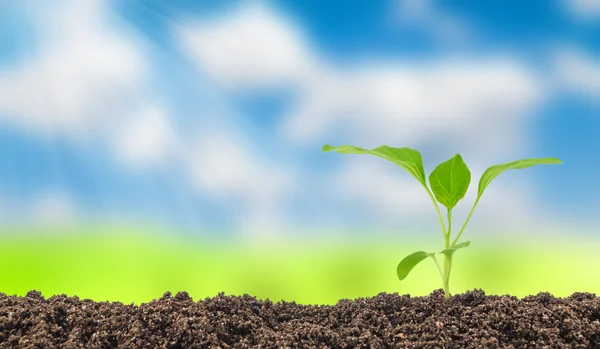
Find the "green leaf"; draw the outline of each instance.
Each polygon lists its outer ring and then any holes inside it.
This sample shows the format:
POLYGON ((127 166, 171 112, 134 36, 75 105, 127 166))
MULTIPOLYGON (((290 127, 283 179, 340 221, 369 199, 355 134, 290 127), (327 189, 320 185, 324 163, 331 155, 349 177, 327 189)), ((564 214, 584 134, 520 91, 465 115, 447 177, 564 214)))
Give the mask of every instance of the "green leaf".
POLYGON ((335 151, 342 154, 368 154, 377 156, 392 162, 406 170, 408 172, 422 184, 426 187, 426 179, 421 154, 416 150, 407 147, 399 148, 390 147, 385 145, 370 150, 348 145, 343 145, 336 147, 329 145, 324 145, 322 149, 324 152, 335 151))
POLYGON ((455 245, 454 246, 444 250, 438 253, 442 253, 446 255, 447 256, 452 256, 452 255, 456 250, 470 246, 470 241, 466 241, 455 245))
POLYGON ((431 188, 437 200, 449 209, 451 209, 465 196, 471 180, 471 174, 467 166, 464 162, 460 154, 457 154, 447 161, 440 164, 431 172, 429 179, 431 188))
POLYGON ((562 164, 561 160, 557 158, 531 158, 529 159, 524 159, 511 162, 503 164, 495 165, 490 167, 483 173, 479 182, 478 189, 478 194, 477 199, 478 201, 485 189, 491 182, 495 178, 500 174, 507 170, 512 169, 521 169, 526 168, 537 165, 544 164, 562 164))
POLYGON ((424 251, 418 251, 407 256, 398 264, 397 269, 397 273, 399 280, 405 279, 412 269, 420 262, 428 257, 433 256, 433 253, 428 253, 424 251))

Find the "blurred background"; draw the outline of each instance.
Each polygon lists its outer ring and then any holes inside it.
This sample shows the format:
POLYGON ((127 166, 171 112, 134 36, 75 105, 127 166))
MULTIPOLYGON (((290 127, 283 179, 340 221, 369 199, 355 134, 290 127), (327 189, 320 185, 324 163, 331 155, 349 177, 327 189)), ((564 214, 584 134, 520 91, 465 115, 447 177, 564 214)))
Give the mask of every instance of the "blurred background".
POLYGON ((221 292, 302 303, 334 304, 341 298, 371 297, 382 291, 423 296, 442 286, 433 262, 424 261, 401 283, 396 276, 395 266, 404 256, 417 250, 440 251, 444 245, 434 207, 423 188, 401 168, 376 157, 321 152, 323 144, 347 144, 368 148, 384 145, 415 148, 422 153, 427 175, 440 163, 460 152, 472 173, 471 188, 454 212, 455 231, 460 229, 474 201, 479 177, 491 165, 532 157, 559 157, 564 165, 541 166, 503 173, 487 189, 461 239, 472 244, 455 255, 451 281, 452 293, 481 288, 489 294, 525 295, 545 291, 564 297, 575 291, 600 293, 600 277, 590 271, 600 264, 600 48, 600 0, 471 1, 459 0, 319 1, 85 0, 0 0, 0 292, 23 295, 33 288, 48 296, 64 293, 98 301, 147 302, 167 292, 188 291, 195 301, 221 292))

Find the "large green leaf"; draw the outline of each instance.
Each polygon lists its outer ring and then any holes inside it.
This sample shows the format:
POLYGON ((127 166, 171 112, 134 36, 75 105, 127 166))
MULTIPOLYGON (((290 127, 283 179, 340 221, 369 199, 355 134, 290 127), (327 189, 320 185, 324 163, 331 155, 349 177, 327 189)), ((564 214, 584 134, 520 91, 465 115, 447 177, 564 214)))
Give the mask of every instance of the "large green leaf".
POLYGON ((441 253, 446 255, 447 256, 451 257, 453 253, 457 250, 461 248, 464 248, 470 246, 470 241, 466 241, 455 245, 451 247, 440 252, 441 253))
POLYGON ((399 280, 405 279, 412 269, 419 263, 423 260, 433 255, 432 253, 428 253, 424 251, 418 251, 407 256, 398 264, 397 269, 397 273, 399 280))
POLYGON ((524 159, 511 162, 503 164, 495 165, 490 167, 483 173, 479 182, 478 189, 478 194, 477 199, 478 201, 485 189, 491 182, 495 178, 500 174, 507 170, 512 169, 521 169, 526 168, 537 165, 544 164, 562 164, 561 160, 557 158, 531 158, 529 159, 524 159))
POLYGON ((335 151, 342 154, 368 154, 380 157, 396 164, 406 170, 422 184, 426 187, 426 179, 421 154, 416 150, 406 147, 400 148, 396 148, 383 145, 370 150, 348 145, 343 145, 335 147, 330 145, 324 145, 322 149, 324 152, 335 151))
POLYGON ((465 196, 471 180, 471 174, 467 166, 460 155, 456 154, 454 157, 438 165, 430 175, 429 180, 431 188, 437 200, 449 209, 451 209, 465 196))

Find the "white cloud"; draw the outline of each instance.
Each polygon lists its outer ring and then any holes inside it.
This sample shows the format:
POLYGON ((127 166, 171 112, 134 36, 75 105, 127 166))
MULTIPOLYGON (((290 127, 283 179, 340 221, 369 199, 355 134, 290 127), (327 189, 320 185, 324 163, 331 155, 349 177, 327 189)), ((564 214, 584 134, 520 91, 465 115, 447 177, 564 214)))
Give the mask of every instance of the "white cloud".
MULTIPOLYGON (((282 131, 290 140, 305 143, 317 141, 329 131, 346 130, 357 140, 383 140, 411 142, 438 138, 452 131, 464 139, 466 132, 472 141, 484 141, 492 132, 481 132, 492 129, 503 132, 503 141, 517 133, 521 117, 538 104, 545 91, 535 75, 517 60, 501 57, 445 61, 430 63, 372 61, 343 69, 321 58, 291 19, 280 14, 263 4, 248 3, 214 20, 201 24, 189 24, 179 30, 183 49, 201 69, 231 87, 242 89, 274 88, 283 83, 295 85, 299 92, 296 104, 283 122, 282 131)), ((415 17, 431 16, 439 11, 428 2, 409 2, 404 3, 415 17), (421 8, 411 4, 426 4, 421 8)))
MULTIPOLYGON (((544 92, 534 75, 516 61, 508 59, 460 60, 432 63, 370 62, 345 71, 320 58, 293 22, 261 4, 247 2, 227 17, 180 28, 180 44, 201 70, 226 87, 234 89, 276 88, 282 85, 295 85, 300 92, 297 106, 286 119, 283 128, 290 140, 314 144, 331 130, 348 133, 355 142, 408 145, 443 139, 445 144, 474 148, 473 153, 511 155, 523 145, 522 117, 538 103, 544 92)), ((287 218, 280 206, 293 184, 292 174, 263 157, 239 131, 231 127, 203 131, 191 151, 176 141, 168 121, 167 111, 140 98, 147 68, 135 38, 123 33, 116 34, 107 27, 105 1, 70 1, 62 4, 39 29, 43 44, 39 56, 15 70, 0 72, 0 112, 9 121, 42 131, 57 131, 81 137, 90 130, 108 136, 120 160, 133 165, 154 165, 171 155, 181 156, 197 188, 236 206, 232 218, 248 236, 282 229, 287 218)), ((365 201, 377 212, 391 219, 399 218, 396 209, 408 213, 403 217, 418 217, 420 211, 430 216, 428 199, 416 183, 397 182, 397 174, 357 164, 335 175, 333 194, 341 200, 365 201)), ((71 216, 74 212, 67 199, 51 196, 36 203, 40 219, 71 216)), ((524 206, 510 205, 516 210, 510 217, 530 215, 528 192, 512 184, 503 188, 502 193, 513 191, 524 206)), ((428 23, 442 18, 438 11, 430 7, 412 9, 414 17, 428 23)))
MULTIPOLYGON (((280 168, 258 156, 242 133, 226 127, 203 132, 198 143, 191 146, 172 127, 169 110, 156 101, 148 101, 146 81, 150 68, 143 56, 143 42, 124 27, 113 28, 109 25, 114 17, 108 2, 101 0, 80 1, 64 0, 50 5, 26 8, 35 19, 32 25, 40 45, 37 55, 15 67, 0 72, 0 113, 6 122, 17 125, 28 131, 55 133, 60 137, 73 137, 80 141, 104 142, 122 165, 145 168, 162 164, 167 159, 182 160, 182 176, 191 175, 198 191, 236 206, 232 216, 241 231, 251 238, 268 230, 277 231, 284 219, 280 211, 280 202, 289 186, 289 175, 280 168)), ((193 40, 185 41, 187 33, 183 32, 184 42, 209 63, 211 71, 226 73, 220 77, 226 83, 238 73, 252 71, 249 75, 236 80, 252 85, 264 77, 272 83, 278 80, 303 76, 297 63, 307 60, 295 46, 298 39, 291 33, 273 31, 274 27, 260 17, 260 8, 247 7, 248 15, 239 17, 229 32, 206 32, 201 28, 193 28, 193 40), (268 35, 264 49, 276 46, 268 60, 264 59, 262 51, 254 48, 263 41, 239 40, 240 33, 263 40, 268 35), (235 70, 233 74, 219 69, 222 60, 235 70), (240 55, 251 61, 236 67, 240 55)), ((51 192, 30 200, 24 205, 34 221, 46 224, 68 220, 80 214, 64 194, 51 192)), ((276 25, 286 25, 283 20, 276 25)))
POLYGON ((245 200, 270 202, 282 194, 286 186, 286 176, 281 170, 266 160, 253 155, 258 152, 252 150, 252 144, 247 141, 233 130, 225 130, 221 129, 209 132, 203 132, 199 139, 192 156, 194 177, 199 187, 220 197, 230 197, 245 200))
POLYGON ((283 128, 290 139, 302 142, 311 142, 318 139, 329 130, 350 130, 357 140, 370 141, 399 141, 406 144, 458 134, 478 141, 483 133, 479 129, 489 129, 491 125, 498 130, 512 131, 521 124, 521 117, 537 104, 543 96, 544 90, 534 75, 514 61, 505 58, 486 61, 447 61, 429 64, 391 63, 375 63, 368 66, 357 67, 351 72, 333 74, 314 81, 306 91, 298 108, 292 112, 283 128))
MULTIPOLYGON (((314 59, 300 30, 287 19, 275 13, 265 5, 257 2, 246 2, 223 16, 199 23, 190 23, 177 29, 180 44, 183 52, 188 55, 202 76, 207 76, 219 85, 229 91, 259 89, 301 84, 316 68, 314 59)), ((224 122, 219 126, 204 130, 198 137, 198 141, 192 148, 192 152, 185 157, 195 185, 200 191, 222 199, 234 206, 231 212, 241 238, 257 241, 272 240, 276 234, 282 231, 287 218, 281 204, 289 193, 293 179, 287 170, 259 155, 261 151, 236 127, 224 122)))
MULTIPOLYGON (((494 158, 509 161, 522 157, 529 144, 527 120, 547 95, 547 90, 537 75, 520 61, 507 57, 491 57, 446 60, 431 62, 397 61, 367 61, 344 69, 321 58, 302 36, 294 23, 265 7, 242 8, 228 16, 202 26, 190 25, 186 32, 184 50, 190 50, 195 63, 210 75, 241 89, 273 88, 283 82, 297 86, 298 95, 288 115, 282 118, 282 131, 287 140, 319 149, 322 144, 331 142, 329 135, 344 136, 351 144, 367 147, 384 144, 416 147, 434 144, 441 153, 451 148, 472 160, 469 165, 475 167, 494 158), (263 31, 256 28, 270 28, 263 31)), ((403 181, 397 172, 367 165, 358 159, 344 159, 351 165, 333 173, 326 181, 333 184, 322 193, 342 202, 361 201, 371 213, 391 221, 419 219, 423 214, 430 219, 433 209, 426 194, 410 177, 403 181)), ((479 215, 498 223, 537 219, 531 191, 520 182, 511 181, 498 184, 487 193, 484 201, 494 201, 503 211, 491 212, 487 203, 478 209, 479 215)), ((242 155, 232 155, 228 165, 216 160, 207 161, 220 165, 219 175, 205 177, 220 179, 215 188, 224 187, 245 192, 253 172, 237 171, 237 164, 245 164, 243 168, 251 168, 242 155)), ((411 9, 413 18, 428 22, 445 15, 432 6, 416 7, 411 9)), ((211 182, 205 178, 204 185, 211 182)))
POLYGON ((567 88, 575 91, 583 95, 591 97, 595 99, 600 99, 600 60, 588 54, 581 50, 572 48, 564 48, 559 50, 556 56, 556 63, 558 79, 558 83, 567 88))
POLYGON ((345 201, 354 202, 373 214, 389 220, 395 217, 420 215, 433 212, 433 207, 425 191, 419 183, 401 168, 387 163, 382 159, 367 159, 363 156, 348 160, 340 173, 334 173, 333 189, 339 197, 345 201))
POLYGON ((4 122, 19 126, 27 132, 56 133, 60 137, 68 137, 81 142, 108 141, 108 147, 113 148, 116 159, 129 166, 143 166, 156 165, 172 153, 175 137, 171 129, 167 109, 157 106, 157 101, 149 102, 145 94, 147 76, 150 68, 143 56, 143 42, 124 26, 111 26, 117 23, 108 2, 101 0, 78 1, 60 0, 50 4, 22 5, 20 10, 25 11, 31 19, 31 25, 38 48, 36 55, 22 61, 16 65, 0 71, 0 116, 4 122))
POLYGON ((52 190, 39 194, 34 200, 32 205, 29 210, 29 214, 31 217, 31 221, 35 224, 40 224, 45 226, 50 225, 56 225, 67 224, 75 222, 77 215, 77 211, 76 207, 67 193, 63 191, 52 190))
POLYGON ((176 148, 177 137, 171 126, 164 110, 156 106, 145 106, 145 108, 133 116, 123 120, 116 126, 112 137, 111 142, 117 155, 121 160, 124 165, 137 167, 154 166, 163 162, 176 148))
POLYGON ((0 224, 14 225, 16 223, 24 223, 28 225, 49 227, 48 226, 66 225, 74 223, 81 217, 80 213, 75 203, 68 193, 61 189, 50 189, 43 190, 31 197, 21 198, 4 197, 0 198, 0 224))
POLYGON ((314 61, 300 30, 285 18, 269 9, 266 5, 256 2, 243 2, 239 8, 225 16, 201 23, 184 26, 179 32, 181 46, 197 65, 198 69, 225 86, 231 88, 257 88, 282 84, 304 79, 307 73, 313 73, 314 61))
POLYGON ((140 166, 155 165, 171 153, 174 139, 166 109, 156 105, 156 101, 149 102, 144 95, 149 68, 142 52, 143 42, 124 27, 111 28, 112 13, 108 2, 101 0, 80 1, 62 0, 48 6, 22 6, 33 18, 31 24, 39 45, 38 54, 16 66, 0 72, 0 115, 6 122, 20 126, 25 130, 46 133, 56 133, 61 137, 70 137, 79 141, 109 141, 108 147, 113 148, 117 159, 129 166, 140 166))
POLYGON ((600 0, 564 0, 565 3, 569 11, 578 18, 582 20, 593 20, 600 17, 600 0))
POLYGON ((38 55, 7 71, 0 71, 0 113, 10 122, 38 131, 56 131, 75 136, 92 131, 118 117, 117 111, 130 106, 124 105, 137 95, 144 73, 144 61, 132 40, 123 33, 117 35, 108 28, 106 1, 62 1, 52 6, 23 6, 25 11, 37 19, 31 22, 40 46, 38 55))
POLYGON ((468 41, 475 35, 463 18, 459 19, 456 14, 450 14, 443 11, 435 4, 433 0, 396 0, 395 5, 394 16, 393 20, 398 24, 405 25, 417 26, 429 32, 435 38, 443 42, 459 43, 468 41))
POLYGON ((263 205, 258 207, 248 207, 240 214, 236 218, 237 233, 236 240, 246 246, 253 244, 262 246, 266 243, 276 243, 286 240, 286 233, 289 232, 290 223, 285 221, 286 217, 281 208, 276 205, 263 205))
POLYGON ((284 222, 283 211, 280 206, 285 197, 289 192, 293 179, 290 173, 266 158, 255 155, 261 152, 239 132, 232 127, 222 127, 221 128, 205 130, 199 135, 197 143, 185 157, 196 188, 201 192, 210 194, 212 197, 222 199, 233 206, 231 212, 239 232, 243 235, 258 237, 262 234, 280 232, 281 227, 284 222))
MULTIPOLYGON (((0 122, 16 126, 27 132, 50 134, 59 138, 73 140, 70 145, 79 146, 83 144, 107 142, 108 148, 113 150, 116 159, 129 166, 150 166, 158 164, 173 152, 174 138, 168 119, 168 110, 158 106, 156 99, 149 102, 147 94, 148 87, 146 79, 150 72, 143 49, 147 48, 142 40, 117 21, 108 1, 100 0, 79 1, 73 0, 58 0, 51 3, 24 3, 19 8, 30 21, 28 25, 35 40, 35 54, 0 71, 0 122)), ((43 224, 71 219, 84 213, 75 210, 65 193, 40 193, 40 197, 23 204, 35 219, 43 224)))

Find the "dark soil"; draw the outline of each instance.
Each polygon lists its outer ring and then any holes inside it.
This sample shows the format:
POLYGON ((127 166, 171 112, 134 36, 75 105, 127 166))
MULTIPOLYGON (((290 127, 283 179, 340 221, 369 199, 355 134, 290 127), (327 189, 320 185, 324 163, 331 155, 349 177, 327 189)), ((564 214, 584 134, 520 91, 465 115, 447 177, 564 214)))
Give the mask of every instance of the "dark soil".
POLYGON ((0 348, 361 348, 600 348, 600 298, 590 293, 575 293, 567 298, 556 298, 546 292, 520 299, 510 296, 487 296, 480 290, 453 296, 447 301, 441 289, 425 297, 381 293, 374 297, 353 300, 343 299, 333 306, 298 305, 294 302, 280 302, 262 301, 250 296, 225 296, 222 292, 215 297, 195 302, 183 291, 172 297, 168 291, 162 298, 139 306, 79 299, 78 297, 54 296, 46 300, 39 292, 31 291, 24 297, 8 296, 0 292, 0 348))

